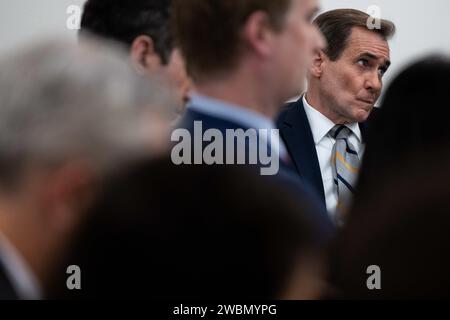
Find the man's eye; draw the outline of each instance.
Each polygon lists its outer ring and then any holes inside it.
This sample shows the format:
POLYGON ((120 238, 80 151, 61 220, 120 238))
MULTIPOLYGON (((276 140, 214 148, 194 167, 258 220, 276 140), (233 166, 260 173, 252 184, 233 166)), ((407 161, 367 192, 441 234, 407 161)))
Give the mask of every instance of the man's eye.
POLYGON ((381 77, 384 76, 387 71, 387 70, 382 68, 378 70, 379 74, 381 77))
POLYGON ((367 67, 369 65, 369 61, 366 59, 359 59, 357 63, 362 66, 367 67))

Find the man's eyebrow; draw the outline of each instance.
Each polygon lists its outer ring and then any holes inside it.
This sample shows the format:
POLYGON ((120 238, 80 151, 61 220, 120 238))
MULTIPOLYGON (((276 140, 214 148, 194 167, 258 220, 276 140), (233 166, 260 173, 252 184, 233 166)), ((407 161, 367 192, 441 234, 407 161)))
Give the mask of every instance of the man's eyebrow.
MULTIPOLYGON (((363 52, 359 57, 359 58, 366 57, 370 59, 377 60, 380 58, 376 55, 372 53, 368 52, 363 52)), ((391 61, 389 59, 385 59, 384 63, 384 67, 389 68, 390 64, 391 66, 391 61)))

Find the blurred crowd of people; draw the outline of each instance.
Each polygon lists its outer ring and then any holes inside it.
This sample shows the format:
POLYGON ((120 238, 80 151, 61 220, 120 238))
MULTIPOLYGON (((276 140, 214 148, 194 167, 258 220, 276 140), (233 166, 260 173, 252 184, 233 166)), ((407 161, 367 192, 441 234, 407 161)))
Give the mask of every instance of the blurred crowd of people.
POLYGON ((319 0, 88 0, 85 5, 77 44, 65 39, 50 39, 19 49, 0 59, 0 299, 82 299, 91 298, 212 299, 371 299, 440 298, 450 295, 450 204, 450 127, 446 122, 446 87, 450 82, 450 56, 431 55, 405 68, 389 85, 380 105, 376 106, 383 90, 383 77, 391 65, 389 41, 396 33, 395 23, 381 18, 377 28, 368 28, 369 14, 353 9, 339 9, 319 14, 319 0), (195 137, 183 150, 184 164, 174 164, 173 154, 179 131, 195 137), (262 175, 259 169, 265 166, 261 148, 277 155, 278 171, 272 175, 262 175), (230 147, 221 137, 254 129, 256 134, 230 147), (197 160, 207 151, 226 160, 207 164, 197 160), (274 140, 260 137, 262 130, 278 132, 274 140), (252 150, 257 150, 257 161, 248 161, 252 150), (194 141, 197 134, 204 138, 199 145, 194 141))

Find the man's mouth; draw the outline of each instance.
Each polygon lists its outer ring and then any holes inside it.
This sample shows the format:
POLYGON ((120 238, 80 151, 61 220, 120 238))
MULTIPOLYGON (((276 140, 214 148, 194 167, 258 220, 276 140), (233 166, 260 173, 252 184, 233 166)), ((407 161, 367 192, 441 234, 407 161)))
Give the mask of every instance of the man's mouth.
POLYGON ((373 106, 374 104, 375 106, 375 100, 371 99, 357 99, 360 101, 373 106))

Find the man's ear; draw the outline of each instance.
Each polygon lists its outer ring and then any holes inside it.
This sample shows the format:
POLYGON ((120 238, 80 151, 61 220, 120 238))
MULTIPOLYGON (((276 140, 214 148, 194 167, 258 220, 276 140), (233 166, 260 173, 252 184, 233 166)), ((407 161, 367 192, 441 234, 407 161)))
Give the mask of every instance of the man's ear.
POLYGON ((309 72, 313 77, 318 78, 322 77, 323 72, 323 68, 326 63, 327 58, 323 50, 319 49, 317 49, 314 54, 313 59, 312 66, 311 64, 309 72))
POLYGON ((83 162, 65 164, 48 175, 43 195, 43 203, 46 210, 45 215, 45 219, 48 226, 63 232, 72 228, 81 221, 82 216, 90 205, 94 197, 96 181, 95 182, 93 171, 90 166, 83 162))
POLYGON ((249 16, 245 25, 242 32, 242 37, 244 41, 246 46, 255 53, 260 56, 265 56, 270 55, 273 50, 274 31, 269 18, 267 14, 261 11, 257 11, 249 16))
POLYGON ((161 59, 155 49, 154 42, 152 38, 146 35, 140 35, 134 39, 130 49, 130 57, 132 64, 136 70, 140 74, 152 73, 160 68, 162 64, 161 59))

